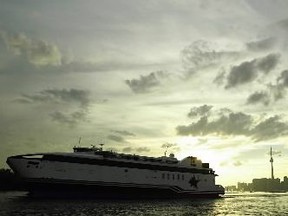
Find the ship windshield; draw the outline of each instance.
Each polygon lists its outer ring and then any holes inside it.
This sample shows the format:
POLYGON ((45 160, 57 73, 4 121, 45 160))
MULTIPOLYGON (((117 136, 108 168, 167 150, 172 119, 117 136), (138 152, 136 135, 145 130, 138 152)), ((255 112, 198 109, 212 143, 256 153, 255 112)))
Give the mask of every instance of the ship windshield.
POLYGON ((32 159, 39 159, 43 158, 43 155, 42 154, 39 154, 35 155, 23 155, 23 158, 32 159))

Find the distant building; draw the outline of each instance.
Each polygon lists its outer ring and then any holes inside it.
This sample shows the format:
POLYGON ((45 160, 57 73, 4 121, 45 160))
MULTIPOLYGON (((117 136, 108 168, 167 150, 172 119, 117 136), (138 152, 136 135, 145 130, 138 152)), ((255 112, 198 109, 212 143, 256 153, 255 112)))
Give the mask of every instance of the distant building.
POLYGON ((238 185, 238 191, 251 191, 253 187, 251 183, 241 183, 239 181, 237 187, 238 185))
POLYGON ((225 191, 234 192, 234 191, 238 191, 237 187, 234 185, 230 186, 227 186, 225 187, 225 191))
POLYGON ((279 178, 273 179, 262 178, 260 179, 253 179, 252 183, 253 187, 253 191, 271 192, 281 191, 282 190, 281 185, 281 183, 279 178))
POLYGON ((283 182, 281 182, 281 189, 284 191, 288 192, 288 179, 286 175, 283 180, 283 182))
POLYGON ((264 178, 254 179, 253 178, 252 183, 242 183, 238 182, 237 187, 233 185, 234 186, 229 186, 225 187, 225 190, 228 191, 240 191, 245 192, 243 191, 266 192, 288 192, 288 177, 286 176, 285 176, 282 181, 278 178, 274 179, 268 178, 264 178))

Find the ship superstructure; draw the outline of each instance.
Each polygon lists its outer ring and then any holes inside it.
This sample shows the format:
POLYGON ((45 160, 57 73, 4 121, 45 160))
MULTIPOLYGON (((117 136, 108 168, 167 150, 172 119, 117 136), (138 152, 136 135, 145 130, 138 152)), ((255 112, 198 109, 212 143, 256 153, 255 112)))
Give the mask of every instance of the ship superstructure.
POLYGON ((52 153, 30 154, 12 156, 7 159, 8 164, 16 174, 20 176, 26 184, 29 191, 33 194, 45 194, 64 195, 87 194, 98 197, 129 197, 134 196, 138 198, 145 197, 169 197, 212 196, 216 197, 224 193, 224 187, 215 184, 215 173, 208 163, 203 163, 198 158, 190 156, 179 161, 172 153, 168 156, 156 157, 150 157, 131 154, 124 154, 108 151, 93 146, 91 147, 74 147, 74 152, 68 153, 52 153))

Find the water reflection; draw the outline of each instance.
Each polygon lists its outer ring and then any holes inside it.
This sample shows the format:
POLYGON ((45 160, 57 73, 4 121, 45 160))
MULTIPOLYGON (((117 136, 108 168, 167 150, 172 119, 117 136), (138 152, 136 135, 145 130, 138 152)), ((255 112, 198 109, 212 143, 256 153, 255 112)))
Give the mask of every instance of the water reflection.
POLYGON ((84 216, 103 215, 107 216, 112 215, 183 215, 284 215, 288 212, 288 208, 286 204, 288 200, 288 194, 248 194, 228 195, 223 198, 217 199, 205 199, 193 200, 189 199, 173 200, 71 200, 63 199, 59 200, 51 199, 39 199, 41 200, 27 198, 24 194, 7 193, 9 194, 0 194, 0 202, 1 206, 0 211, 0 215, 16 215, 26 216, 31 215, 60 216, 77 215, 84 216))

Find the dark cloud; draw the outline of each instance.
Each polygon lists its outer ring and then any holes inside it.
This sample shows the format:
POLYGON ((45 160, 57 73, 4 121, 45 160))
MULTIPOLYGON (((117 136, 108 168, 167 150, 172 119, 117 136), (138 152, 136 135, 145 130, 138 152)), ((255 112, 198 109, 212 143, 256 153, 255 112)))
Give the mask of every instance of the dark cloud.
POLYGON ((140 148, 136 148, 136 151, 140 153, 145 152, 150 152, 150 149, 147 147, 138 147, 140 148))
POLYGON ((224 50, 220 50, 217 48, 213 48, 218 46, 210 42, 202 40, 199 40, 194 42, 193 43, 182 50, 181 55, 182 63, 186 73, 189 76, 195 73, 200 69, 212 66, 220 63, 227 59, 235 59, 239 56, 239 52, 228 51, 224 50))
POLYGON ((153 88, 158 86, 161 84, 160 80, 168 76, 165 72, 161 71, 156 71, 158 72, 153 72, 146 76, 141 75, 139 79, 126 80, 125 82, 131 89, 134 93, 139 93, 139 94, 148 92, 153 88))
POLYGON ((24 104, 40 104, 45 105, 44 110, 51 113, 49 115, 53 122, 57 122, 63 125, 66 125, 70 127, 74 127, 82 122, 89 122, 87 119, 89 105, 90 103, 89 92, 85 90, 75 89, 48 89, 41 91, 37 94, 33 95, 29 95, 23 94, 21 98, 17 99, 16 102, 24 104), (59 111, 59 109, 64 110, 66 111, 59 111))
POLYGON ((187 126, 178 126, 177 129, 178 134, 183 135, 199 135, 203 136, 208 134, 227 135, 239 135, 248 134, 249 130, 249 126, 251 125, 252 121, 252 117, 243 113, 239 112, 240 113, 231 113, 228 115, 223 115, 221 116, 217 119, 213 121, 209 121, 208 117, 206 116, 201 117, 198 121, 187 126))
POLYGON ((124 147, 122 151, 126 153, 130 153, 134 151, 135 153, 135 151, 139 153, 146 152, 150 152, 150 149, 147 147, 140 147, 136 148, 128 147, 124 147))
POLYGON ((279 76, 276 81, 276 84, 271 84, 271 83, 267 85, 267 92, 268 90, 270 94, 270 101, 277 101, 281 99, 284 99, 286 95, 286 89, 288 86, 288 70, 283 70, 279 76))
POLYGON ((114 133, 109 135, 108 134, 107 138, 114 141, 122 143, 128 143, 128 141, 123 137, 128 136, 135 136, 134 134, 127 131, 112 130, 110 131, 114 133))
POLYGON ((268 93, 263 91, 259 92, 256 92, 250 95, 247 100, 247 104, 254 104, 261 103, 265 105, 269 105, 270 101, 270 97, 268 93))
POLYGON ((271 84, 271 83, 267 85, 267 90, 265 91, 259 91, 254 93, 249 96, 247 100, 247 104, 252 104, 261 103, 265 105, 269 105, 271 102, 275 102, 281 99, 284 99, 286 95, 286 89, 288 86, 288 70, 283 70, 279 76, 276 81, 276 84, 271 84))
POLYGON ((251 134, 257 141, 270 139, 279 137, 283 136, 288 135, 288 124, 285 122, 281 121, 281 120, 280 116, 276 116, 278 115, 271 117, 263 121, 258 124, 251 130, 251 134))
POLYGON ((180 135, 187 136, 191 135, 196 136, 203 136, 211 134, 223 136, 242 136, 246 136, 256 141, 272 139, 278 137, 276 136, 288 135, 288 123, 282 122, 279 116, 270 117, 259 122, 252 116, 241 112, 236 113, 232 112, 231 113, 218 115, 217 117, 209 118, 207 116, 203 116, 195 122, 194 122, 187 126, 181 125, 176 128, 178 134, 180 135))
POLYGON ((227 84, 225 88, 230 88, 247 83, 251 82, 256 79, 259 73, 259 72, 263 72, 266 74, 268 73, 275 68, 279 61, 280 55, 278 54, 269 54, 269 55, 249 61, 242 62, 240 65, 234 66, 231 69, 227 78, 227 84))
POLYGON ((255 67, 255 60, 251 61, 248 61, 244 62, 237 66, 233 66, 227 78, 227 83, 226 88, 229 88, 249 82, 253 81, 257 76, 257 71, 255 67))
POLYGON ((123 152, 128 153, 132 152, 133 148, 131 147, 126 147, 122 149, 123 152))
POLYGON ((69 127, 73 127, 80 123, 81 122, 87 121, 86 117, 87 113, 83 111, 76 111, 69 114, 68 114, 61 112, 57 111, 52 113, 51 112, 50 116, 52 119, 54 121, 64 125, 68 125, 69 127))
POLYGON ((71 88, 73 89, 50 89, 44 90, 35 95, 27 95, 23 94, 21 99, 17 100, 17 101, 23 103, 52 103, 50 102, 57 103, 63 102, 72 103, 77 103, 81 105, 82 107, 86 107, 90 102, 89 96, 89 92, 85 90, 75 89, 71 88))
POLYGON ((275 101, 277 101, 284 98, 286 93, 285 88, 284 89, 283 85, 279 84, 281 85, 276 85, 270 84, 266 87, 268 87, 268 89, 274 100, 275 101))
POLYGON ((269 26, 268 27, 270 28, 267 28, 268 34, 272 32, 275 34, 276 32, 279 36, 280 35, 284 34, 282 35, 286 36, 288 32, 288 19, 285 19, 281 20, 275 23, 273 23, 269 26))
POLYGON ((288 86, 288 70, 284 70, 277 79, 277 80, 276 84, 268 84, 267 87, 267 91, 259 91, 254 93, 249 96, 247 100, 247 104, 252 104, 261 103, 265 105, 269 105, 272 102, 274 102, 285 98, 286 94, 286 89, 288 86))
POLYGON ((288 70, 283 70, 285 71, 282 71, 280 76, 279 76, 277 80, 278 84, 279 85, 284 87, 288 87, 288 70))
POLYGON ((195 117, 199 116, 208 115, 210 110, 211 110, 213 106, 209 106, 205 104, 206 105, 204 105, 197 107, 191 108, 190 112, 188 113, 188 117, 192 118, 195 117))
POLYGON ((62 56, 57 46, 48 42, 42 40, 32 39, 28 38, 25 34, 9 34, 6 32, 1 32, 1 35, 5 42, 7 46, 7 49, 10 51, 15 55, 21 55, 25 57, 30 63, 36 66, 55 65, 60 65, 62 56))
POLYGON ((225 71, 221 70, 223 71, 220 71, 213 81, 213 83, 214 83, 219 86, 223 85, 225 78, 225 71))
POLYGON ((119 134, 123 136, 134 136, 136 135, 132 133, 124 130, 125 131, 113 130, 111 131, 117 134, 119 134))
POLYGON ((258 70, 262 71, 267 74, 268 73, 275 68, 279 61, 280 57, 280 55, 278 54, 270 54, 256 61, 256 66, 258 70))
POLYGON ((251 42, 247 43, 246 44, 247 49, 250 51, 256 51, 256 52, 269 50, 273 48, 276 44, 276 38, 271 37, 269 38, 268 38, 261 40, 251 42))
POLYGON ((196 69, 208 66, 216 62, 220 58, 219 53, 218 53, 212 48, 210 43, 206 41, 202 40, 199 40, 194 42, 190 45, 182 50, 181 54, 183 65, 186 68, 193 69, 197 70, 196 69))
POLYGON ((127 143, 127 141, 121 136, 116 135, 112 134, 111 134, 107 136, 108 139, 113 141, 123 143, 127 143))

